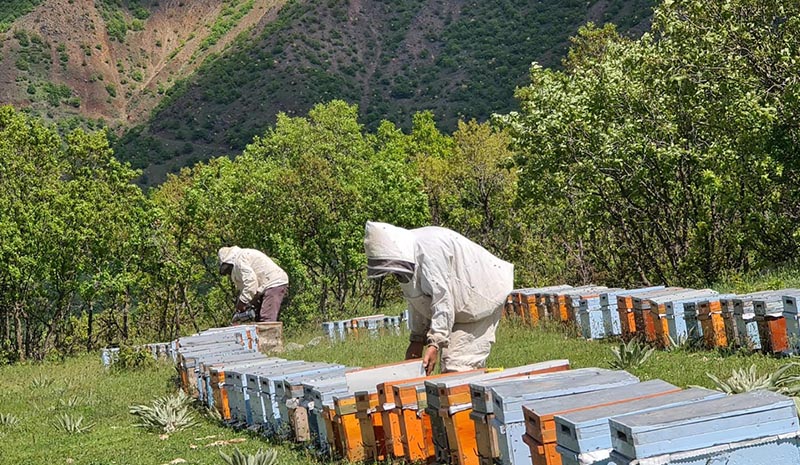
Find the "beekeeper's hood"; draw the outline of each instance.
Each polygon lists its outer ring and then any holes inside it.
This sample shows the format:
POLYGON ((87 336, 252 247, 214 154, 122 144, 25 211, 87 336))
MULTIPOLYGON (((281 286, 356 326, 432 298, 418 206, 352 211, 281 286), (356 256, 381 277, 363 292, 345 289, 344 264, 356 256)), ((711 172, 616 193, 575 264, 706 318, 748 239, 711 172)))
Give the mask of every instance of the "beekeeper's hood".
POLYGON ((240 253, 242 249, 236 246, 230 247, 224 247, 220 248, 218 252, 220 274, 227 274, 232 266, 236 258, 240 253))
POLYGON ((368 277, 377 278, 390 273, 410 274, 414 272, 415 262, 415 247, 413 234, 408 230, 384 223, 372 222, 367 222, 365 229, 365 237, 364 242, 365 250, 368 261, 367 265, 368 277))

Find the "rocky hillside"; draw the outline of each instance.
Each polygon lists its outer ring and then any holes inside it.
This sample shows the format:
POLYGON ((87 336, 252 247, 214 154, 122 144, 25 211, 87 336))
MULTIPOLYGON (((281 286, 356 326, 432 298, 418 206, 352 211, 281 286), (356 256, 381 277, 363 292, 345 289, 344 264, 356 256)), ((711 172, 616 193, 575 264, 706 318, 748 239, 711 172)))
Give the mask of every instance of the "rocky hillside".
MULTIPOLYGON (((493 112, 503 112, 514 108, 513 88, 526 82, 531 61, 557 67, 566 50, 569 37, 585 22, 614 22, 623 31, 636 36, 648 28, 653 0, 287 0, 5 0, 23 4, 31 11, 9 22, 1 50, 5 66, 0 66, 0 99, 65 122, 64 117, 78 114, 84 124, 108 123, 122 136, 117 145, 117 155, 146 170, 145 182, 160 182, 166 173, 207 157, 236 153, 274 121, 276 113, 302 114, 316 103, 336 98, 359 104, 364 123, 373 128, 384 118, 407 128, 414 112, 431 108, 444 129, 452 129, 459 118, 485 119, 493 112)), ((5 20, 0 6, 0 32, 5 20)))
POLYGON ((7 10, 28 12, 5 25, 0 50, 4 66, 0 66, 0 101, 57 119, 74 116, 89 120, 102 120, 116 127, 123 127, 146 120, 163 95, 176 81, 191 75, 209 55, 224 50, 237 35, 260 23, 274 19, 284 0, 47 0, 40 2, 25 0, 4 0, 18 6, 5 5, 7 10))

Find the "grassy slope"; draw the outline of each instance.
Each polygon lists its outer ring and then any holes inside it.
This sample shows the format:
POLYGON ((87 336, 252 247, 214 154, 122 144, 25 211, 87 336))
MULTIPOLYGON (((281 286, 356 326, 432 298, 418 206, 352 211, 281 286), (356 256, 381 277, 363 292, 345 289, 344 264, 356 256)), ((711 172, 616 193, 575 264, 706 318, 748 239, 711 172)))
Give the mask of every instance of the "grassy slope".
MULTIPOLYGON (((154 398, 174 390, 173 369, 167 365, 153 370, 116 374, 103 371, 97 354, 70 359, 66 362, 0 367, 0 414, 12 414, 20 418, 20 423, 13 427, 0 426, 0 441, 3 445, 0 464, 74 463, 81 465, 120 464, 166 464, 179 457, 191 464, 221 464, 216 447, 204 447, 213 441, 237 438, 248 438, 237 447, 252 452, 261 447, 276 447, 281 455, 281 464, 293 465, 312 462, 311 457, 294 447, 273 444, 244 433, 238 433, 200 417, 200 424, 190 431, 173 434, 169 439, 161 440, 157 434, 140 430, 127 412, 129 404, 148 403, 154 398), (51 424, 60 413, 83 416, 95 425, 90 433, 72 436, 56 431, 51 424), (70 407, 65 405, 73 395, 78 397, 77 405, 70 407), (41 386, 40 380, 49 380, 49 384, 41 386)), ((533 329, 521 326, 512 321, 503 321, 488 364, 493 367, 510 367, 549 359, 568 358, 574 368, 597 366, 606 367, 611 359, 612 342, 582 340, 555 327, 533 329)), ((727 378, 732 369, 756 365, 760 373, 774 370, 787 361, 757 354, 728 353, 716 351, 680 351, 656 352, 644 366, 632 372, 644 380, 659 378, 682 387, 694 385, 713 387, 706 372, 727 378)), ((361 338, 333 344, 326 342, 284 354, 288 358, 336 362, 354 366, 369 366, 400 360, 408 340, 405 334, 383 336, 377 339, 361 338)), ((792 271, 779 271, 766 274, 732 278, 718 285, 716 289, 741 293, 770 288, 799 287, 800 274, 792 271)), ((290 341, 303 344, 320 335, 319 329, 291 336, 290 341)), ((397 314, 399 306, 386 311, 397 314)), ((235 446, 225 445, 223 450, 230 451, 235 446)))
MULTIPOLYGON (((153 370, 115 374, 104 371, 97 355, 73 358, 61 363, 7 367, 0 369, 0 414, 12 413, 21 420, 15 427, 0 427, 0 464, 38 465, 72 463, 76 465, 161 465, 181 457, 190 464, 222 464, 217 447, 205 447, 214 441, 238 438, 248 438, 243 444, 221 446, 229 454, 236 446, 245 451, 253 452, 267 444, 246 434, 221 427, 201 417, 198 425, 189 431, 178 432, 163 440, 155 433, 144 431, 134 426, 134 418, 128 414, 128 405, 146 403, 175 389, 171 379, 175 371, 167 365, 153 370), (63 413, 82 416, 95 425, 89 433, 70 435, 57 431, 52 425, 57 415, 63 413), (78 396, 78 404, 73 407, 63 405, 73 396, 78 396), (50 380, 47 386, 37 386, 34 380, 50 380)), ((310 462, 308 457, 287 447, 280 447, 281 464, 296 465, 310 462)))

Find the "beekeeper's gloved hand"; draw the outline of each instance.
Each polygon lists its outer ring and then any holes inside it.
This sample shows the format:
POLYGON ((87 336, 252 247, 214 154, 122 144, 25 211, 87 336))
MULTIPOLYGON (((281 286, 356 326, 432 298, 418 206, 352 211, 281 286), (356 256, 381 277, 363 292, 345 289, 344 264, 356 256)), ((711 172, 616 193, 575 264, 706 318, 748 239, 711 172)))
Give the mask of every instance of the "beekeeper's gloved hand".
POLYGON ((426 371, 426 375, 431 375, 435 368, 438 358, 438 349, 435 345, 430 345, 426 347, 426 348, 422 363, 423 367, 426 371))
POLYGON ((405 359, 407 360, 414 359, 418 359, 422 357, 424 348, 424 343, 421 341, 411 341, 407 349, 405 359))

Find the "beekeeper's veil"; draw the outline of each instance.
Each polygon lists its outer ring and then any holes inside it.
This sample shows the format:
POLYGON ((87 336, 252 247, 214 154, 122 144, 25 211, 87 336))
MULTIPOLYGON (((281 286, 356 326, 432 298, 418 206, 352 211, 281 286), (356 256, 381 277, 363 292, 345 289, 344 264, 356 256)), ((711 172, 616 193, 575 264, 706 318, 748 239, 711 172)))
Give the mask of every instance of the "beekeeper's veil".
POLYGON ((395 273, 407 276, 413 274, 415 266, 415 249, 413 233, 408 230, 384 223, 372 222, 366 222, 364 245, 367 258, 367 273, 369 278, 378 278, 391 273, 395 273))

